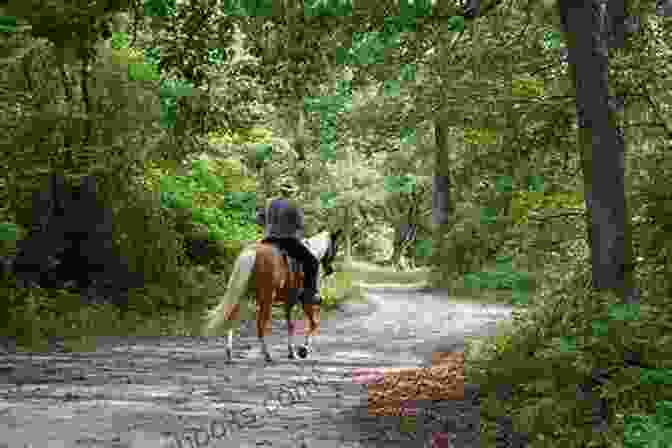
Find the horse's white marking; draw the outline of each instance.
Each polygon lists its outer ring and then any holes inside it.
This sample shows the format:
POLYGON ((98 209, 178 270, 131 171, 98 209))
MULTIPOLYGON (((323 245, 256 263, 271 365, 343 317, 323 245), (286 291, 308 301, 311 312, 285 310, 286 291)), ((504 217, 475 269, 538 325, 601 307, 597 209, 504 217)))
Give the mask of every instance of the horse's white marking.
MULTIPOLYGON (((216 307, 208 313, 205 334, 209 336, 221 328, 227 327, 227 343, 226 352, 229 362, 232 352, 232 340, 234 324, 239 323, 243 316, 243 309, 239 306, 240 312, 238 317, 235 321, 231 319, 231 314, 236 306, 240 304, 240 300, 248 291, 249 281, 253 274, 256 258, 256 242, 244 248, 237 259, 227 286, 227 290, 224 296, 216 307)), ((309 239, 303 239, 302 241, 313 255, 319 260, 323 258, 330 245, 330 236, 327 230, 309 239)), ((270 356, 264 338, 260 339, 262 352, 268 360, 270 356)), ((309 347, 311 342, 310 337, 305 335, 305 345, 309 347)), ((291 336, 288 342, 288 349, 292 351, 291 336)), ((319 280, 319 269, 318 271, 318 282, 319 280)))

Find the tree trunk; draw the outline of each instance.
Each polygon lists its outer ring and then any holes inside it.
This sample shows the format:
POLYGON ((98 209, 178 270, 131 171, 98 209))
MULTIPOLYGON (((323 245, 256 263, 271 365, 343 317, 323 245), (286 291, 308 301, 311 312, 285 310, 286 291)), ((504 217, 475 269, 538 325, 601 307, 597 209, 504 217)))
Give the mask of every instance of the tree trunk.
POLYGON ((449 130, 447 125, 437 120, 435 124, 436 162, 434 177, 433 194, 433 205, 432 209, 433 215, 433 219, 435 226, 439 227, 448 223, 451 215, 455 209, 451 199, 450 164, 448 158, 448 134, 449 130))
POLYGON ((400 270, 400 265, 401 267, 400 261, 402 253, 402 247, 400 243, 396 241, 393 245, 393 253, 387 263, 388 264, 392 266, 397 270, 400 270))
MULTIPOLYGON (((411 246, 416 237, 417 229, 417 225, 406 222, 402 222, 397 228, 395 232, 395 236, 393 244, 393 253, 387 262, 398 270, 403 270, 405 266, 402 260, 407 254, 409 246, 411 246)), ((410 264, 410 258, 406 261, 410 264)))
MULTIPOLYGON (((588 225, 588 238, 591 254, 593 288, 599 291, 613 291, 626 303, 640 302, 639 292, 635 287, 630 221, 625 197, 624 166, 625 142, 616 122, 615 111, 609 107, 608 86, 608 50, 610 42, 613 47, 623 46, 624 1, 610 1, 610 11, 601 0, 586 1, 558 0, 562 28, 566 35, 570 71, 575 87, 581 157, 588 225), (609 37, 609 32, 617 34, 616 38, 609 37)), ((604 431, 608 424, 608 407, 605 399, 599 397, 594 389, 596 378, 604 375, 602 369, 595 367, 584 383, 579 385, 577 399, 591 402, 591 420, 594 431, 604 431)), ((629 351, 624 354, 626 366, 629 361, 641 359, 641 354, 629 351)))
MULTIPOLYGON (((345 248, 346 252, 346 262, 349 266, 352 262, 352 234, 354 218, 354 212, 353 214, 354 205, 350 200, 347 205, 346 217, 347 219, 346 244, 345 248)), ((347 156, 348 178, 348 183, 349 191, 353 191, 353 158, 352 153, 354 149, 352 145, 352 138, 350 144, 346 149, 348 152, 347 156)))
POLYGON ((352 219, 350 211, 351 211, 350 207, 347 207, 345 217, 345 230, 344 234, 345 238, 345 264, 349 266, 352 262, 352 219))
MULTIPOLYGON (((387 263, 393 266, 398 270, 403 270, 405 266, 404 259, 408 249, 412 242, 410 241, 401 241, 395 240, 393 247, 393 253, 387 263)), ((410 264, 410 259, 406 259, 406 264, 410 264)))
POLYGON ((581 154, 591 253, 593 287, 598 290, 612 290, 624 298, 630 296, 634 288, 634 279, 630 222, 625 198, 624 165, 625 142, 617 126, 614 115, 608 106, 608 49, 599 5, 589 2, 580 2, 568 0, 560 0, 558 4, 562 23, 568 45, 570 70, 576 90, 576 101, 579 124, 579 142, 581 154), (599 169, 594 169, 594 160, 599 164, 599 169))
POLYGON ((448 138, 449 130, 448 124, 438 117, 435 121, 436 164, 433 182, 432 202, 432 219, 434 227, 433 236, 434 255, 430 264, 436 265, 442 272, 441 266, 447 266, 455 263, 451 251, 445 250, 445 241, 444 237, 451 229, 451 217, 454 213, 455 209, 451 194, 452 185, 450 177, 449 144, 448 138))

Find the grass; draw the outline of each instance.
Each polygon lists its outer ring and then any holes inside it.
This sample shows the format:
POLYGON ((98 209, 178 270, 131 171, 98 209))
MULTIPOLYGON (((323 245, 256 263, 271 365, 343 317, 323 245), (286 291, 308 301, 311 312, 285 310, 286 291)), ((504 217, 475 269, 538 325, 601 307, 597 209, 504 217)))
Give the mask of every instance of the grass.
POLYGON ((410 271, 397 271, 391 267, 377 265, 372 263, 357 260, 353 260, 352 262, 346 265, 345 263, 341 264, 341 269, 350 275, 350 278, 354 284, 377 286, 395 287, 423 286, 427 285, 428 270, 423 268, 410 271))

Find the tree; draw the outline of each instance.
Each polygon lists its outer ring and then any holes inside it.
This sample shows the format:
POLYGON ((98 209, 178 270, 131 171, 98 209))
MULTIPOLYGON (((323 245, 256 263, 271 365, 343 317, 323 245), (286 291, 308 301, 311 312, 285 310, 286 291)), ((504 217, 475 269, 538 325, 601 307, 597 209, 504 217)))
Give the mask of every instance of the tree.
MULTIPOLYGON (((609 107, 608 78, 608 36, 606 26, 617 17, 622 23, 623 11, 607 11, 605 5, 600 1, 580 2, 568 0, 559 0, 558 5, 563 30, 568 44, 570 69, 576 92, 576 103, 579 126, 579 142, 581 154, 588 222, 588 238, 591 250, 593 285, 597 290, 612 290, 627 300, 634 292, 634 270, 630 223, 625 197, 624 168, 625 143, 622 133, 617 127, 613 110, 609 107), (600 168, 596 169, 596 162, 600 168)), ((619 33, 618 45, 623 45, 623 35, 619 33)))

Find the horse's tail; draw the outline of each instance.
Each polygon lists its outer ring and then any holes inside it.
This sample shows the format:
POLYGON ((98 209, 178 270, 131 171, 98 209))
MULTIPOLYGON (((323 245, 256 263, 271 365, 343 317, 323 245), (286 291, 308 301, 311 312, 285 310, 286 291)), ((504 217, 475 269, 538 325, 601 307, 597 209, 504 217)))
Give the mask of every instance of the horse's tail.
POLYGON ((211 335, 222 328, 226 323, 231 324, 230 317, 235 305, 239 304, 241 297, 248 291, 248 283, 254 269, 256 254, 256 245, 252 248, 245 248, 235 262, 227 287, 226 293, 217 306, 209 312, 206 319, 205 330, 205 335, 211 335))

